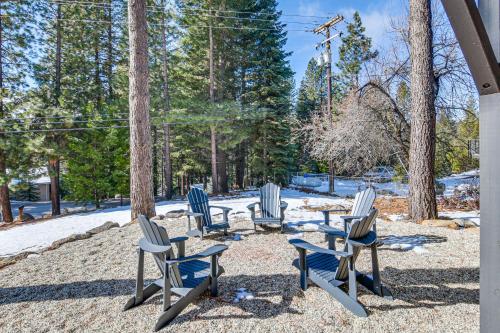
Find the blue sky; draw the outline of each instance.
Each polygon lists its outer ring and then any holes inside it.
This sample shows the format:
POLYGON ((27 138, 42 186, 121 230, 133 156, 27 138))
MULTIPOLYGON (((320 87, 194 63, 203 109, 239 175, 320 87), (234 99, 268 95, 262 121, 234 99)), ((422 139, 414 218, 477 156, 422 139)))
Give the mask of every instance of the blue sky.
MULTIPOLYGON (((403 15, 404 7, 404 0, 308 0, 281 0, 279 3, 279 8, 283 13, 283 15, 291 15, 295 14, 313 16, 334 16, 339 13, 344 16, 346 20, 350 19, 355 10, 359 11, 368 36, 372 38, 373 44, 375 48, 382 48, 390 43, 390 37, 386 32, 390 26, 391 18, 396 18, 403 15)), ((287 51, 293 52, 292 56, 289 58, 292 68, 295 72, 295 76, 296 86, 298 86, 307 66, 308 61, 320 53, 314 48, 317 43, 323 40, 320 36, 311 32, 299 31, 290 31, 288 34, 287 51)), ((301 22, 324 21, 321 19, 287 16, 282 16, 282 22, 301 22)), ((292 30, 309 29, 309 27, 301 24, 289 23, 286 28, 292 30)), ((332 46, 334 50, 338 48, 339 44, 338 39, 333 42, 332 46)), ((340 30, 345 30, 345 22, 338 25, 340 30)), ((332 61, 337 62, 335 51, 332 61)))

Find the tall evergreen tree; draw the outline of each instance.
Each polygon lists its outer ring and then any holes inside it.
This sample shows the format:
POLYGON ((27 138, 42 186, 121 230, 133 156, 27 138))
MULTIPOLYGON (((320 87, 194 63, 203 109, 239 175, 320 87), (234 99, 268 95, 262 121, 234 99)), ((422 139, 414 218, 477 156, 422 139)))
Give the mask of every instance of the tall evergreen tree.
POLYGON ((342 39, 342 43, 339 49, 339 60, 336 65, 340 71, 337 78, 337 84, 339 91, 333 93, 338 95, 339 92, 345 94, 350 88, 359 86, 359 75, 363 62, 369 61, 377 56, 377 51, 372 51, 372 47, 371 38, 367 37, 365 33, 365 27, 363 26, 360 14, 356 11, 353 15, 352 22, 347 23, 347 34, 342 39))
POLYGON ((12 128, 13 122, 10 118, 14 118, 11 112, 19 102, 21 87, 26 84, 25 77, 29 67, 29 60, 28 47, 32 39, 31 31, 33 19, 33 13, 31 9, 32 2, 22 0, 18 1, 0 1, 0 203, 3 220, 7 222, 12 222, 13 218, 10 203, 8 183, 18 170, 17 166, 23 153, 23 140, 6 132, 12 128), (10 174, 6 173, 9 168, 10 174))
POLYGON ((305 73, 300 85, 297 98, 296 113, 298 118, 302 120, 307 120, 313 112, 320 111, 322 103, 325 93, 324 89, 325 85, 322 81, 324 81, 323 72, 322 68, 318 64, 316 60, 313 57, 309 62, 305 73))

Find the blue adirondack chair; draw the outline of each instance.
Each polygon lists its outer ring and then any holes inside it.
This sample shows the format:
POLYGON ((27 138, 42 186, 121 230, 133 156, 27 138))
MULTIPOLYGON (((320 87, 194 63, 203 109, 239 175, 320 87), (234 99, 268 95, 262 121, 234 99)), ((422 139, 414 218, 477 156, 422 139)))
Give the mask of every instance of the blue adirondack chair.
POLYGON ((288 205, 287 203, 281 200, 280 187, 272 183, 268 183, 260 189, 260 201, 247 206, 251 213, 251 218, 254 224, 254 228, 255 230, 257 225, 279 224, 283 232, 283 223, 285 216, 285 211, 288 205), (259 204, 260 212, 260 217, 256 216, 255 206, 259 204))
POLYGON ((186 213, 188 217, 188 229, 187 236, 200 237, 203 239, 204 235, 214 231, 218 231, 223 230, 225 236, 227 234, 227 230, 230 226, 228 220, 228 214, 232 209, 227 207, 210 205, 207 193, 200 189, 193 187, 188 194, 188 202, 189 200, 188 210, 186 213), (223 221, 220 223, 213 223, 211 212, 211 208, 223 210, 223 221), (191 229, 191 217, 194 217, 196 222, 196 229, 191 229))
POLYGON ((302 239, 288 240, 299 252, 299 257, 292 264, 300 270, 300 285, 303 290, 307 289, 310 281, 326 291, 357 316, 364 317, 369 315, 357 298, 357 282, 375 294, 388 299, 392 299, 392 293, 381 283, 378 260, 377 248, 379 244, 376 232, 372 230, 378 213, 377 209, 371 209, 367 215, 354 220, 348 226, 348 230, 344 231, 331 228, 327 230, 319 230, 326 233, 328 237, 334 239, 329 244, 329 249, 316 246, 302 239), (356 261, 363 248, 371 249, 372 274, 365 274, 356 269, 356 261), (345 239, 344 251, 335 250, 335 238, 345 239))
POLYGON ((139 255, 136 288, 135 295, 131 297, 125 305, 124 310, 130 309, 141 304, 161 290, 163 302, 161 314, 156 323, 154 330, 158 331, 169 323, 191 303, 203 294, 206 290, 210 290, 212 296, 218 296, 218 278, 225 270, 220 266, 218 258, 228 249, 227 245, 221 244, 216 245, 190 256, 185 256, 185 241, 189 238, 185 237, 169 238, 167 230, 152 220, 148 220, 145 216, 139 215, 138 221, 144 236, 139 242, 138 251, 139 255), (161 274, 160 278, 150 282, 145 287, 144 270, 144 260, 145 253, 151 253, 161 274), (177 295, 177 300, 172 300, 171 295, 177 295), (177 255, 174 254, 174 244, 177 249, 177 255))

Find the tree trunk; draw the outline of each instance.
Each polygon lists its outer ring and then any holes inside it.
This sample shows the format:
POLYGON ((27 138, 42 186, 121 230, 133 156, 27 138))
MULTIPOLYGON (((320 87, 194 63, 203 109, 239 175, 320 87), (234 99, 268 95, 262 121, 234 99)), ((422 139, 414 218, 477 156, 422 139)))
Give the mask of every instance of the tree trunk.
POLYGON ((152 149, 153 177, 153 195, 156 197, 158 194, 158 187, 159 189, 158 182, 158 157, 157 150, 158 136, 158 132, 156 126, 152 125, 152 142, 153 140, 152 149))
POLYGON ((411 101, 412 105, 411 122, 411 137, 409 163, 409 208, 410 218, 417 222, 426 219, 432 219, 437 217, 437 210, 434 177, 435 141, 435 117, 432 42, 431 9, 430 0, 410 0, 410 34, 411 56, 411 101))
POLYGON ((149 85, 147 29, 146 14, 146 0, 128 0, 129 28, 129 50, 130 54, 129 77, 130 139, 130 175, 131 217, 134 221, 140 213, 152 218, 155 214, 155 205, 153 193, 152 168, 152 154, 149 109, 149 85))
POLYGON ((245 164, 246 162, 245 158, 246 154, 246 142, 244 141, 238 145, 236 153, 236 159, 235 172, 236 184, 239 190, 240 189, 244 189, 245 164))
MULTIPOLYGON (((52 216, 56 216, 61 214, 60 201, 60 188, 59 184, 60 178, 60 160, 59 156, 54 156, 48 159, 48 172, 51 184, 51 190, 50 194, 51 204, 52 216)), ((62 59, 61 55, 62 43, 61 18, 62 20, 61 4, 57 4, 56 42, 55 71, 54 100, 54 106, 59 107, 59 99, 61 95, 61 69, 62 59)), ((54 139, 59 147, 61 138, 56 133, 54 139)))
MULTIPOLYGON (((212 125, 210 129, 211 131, 211 158, 212 180, 212 193, 220 193, 220 187, 218 182, 217 153, 217 137, 215 125, 212 125)), ((210 101, 213 105, 215 102, 215 84, 214 61, 214 48, 213 33, 210 18, 209 29, 209 93, 210 101)), ((211 14, 211 10, 209 13, 211 14)), ((211 3, 208 4, 211 5, 211 3)))
MULTIPOLYGON (((163 136, 163 173, 165 181, 165 195, 167 199, 171 199, 173 192, 172 165, 170 147, 170 125, 167 123, 166 118, 170 109, 169 81, 168 62, 167 37, 167 23, 165 18, 163 15, 162 30, 162 38, 163 86, 164 109, 163 136)), ((162 1, 160 6, 164 7, 164 1, 162 1)))
POLYGON ((218 170, 218 180, 219 192, 222 193, 228 193, 228 187, 227 166, 227 156, 226 152, 221 149, 218 149, 217 153, 218 157, 217 156, 218 170))
POLYGON ((52 216, 56 216, 61 214, 60 207, 59 185, 60 163, 60 159, 50 159, 48 163, 48 168, 50 179, 50 195, 52 210, 52 216))
MULTIPOLYGON (((110 102, 113 98, 112 75, 113 77, 113 25, 109 24, 107 28, 107 40, 108 38, 107 45, 107 65, 106 72, 108 87, 108 99, 110 102)), ((109 4, 107 16, 107 20, 110 22, 113 22, 113 0, 109 0, 109 4)))
MULTIPOLYGON (((0 202, 2 213, 3 221, 9 223, 13 221, 13 217, 10 202, 8 183, 6 172, 6 159, 5 152, 2 145, 0 145, 0 181, 4 182, 0 184, 0 202)), ((0 92, 2 92, 0 95, 0 119, 4 118, 4 112, 3 93, 4 88, 3 81, 3 51, 3 23, 2 21, 3 15, 0 7, 0 92)), ((5 138, 4 134, 0 130, 0 141, 4 140, 5 138)))

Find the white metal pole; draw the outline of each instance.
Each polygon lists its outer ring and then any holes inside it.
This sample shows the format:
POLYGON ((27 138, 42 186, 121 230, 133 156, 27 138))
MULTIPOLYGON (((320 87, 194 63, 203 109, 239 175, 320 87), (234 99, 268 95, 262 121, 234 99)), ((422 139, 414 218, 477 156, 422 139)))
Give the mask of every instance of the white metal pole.
MULTIPOLYGON (((499 332, 500 326, 500 144, 500 93, 480 96, 480 166, 481 172, 480 177, 481 189, 480 207, 481 205, 480 256, 480 326, 481 332, 499 332)), ((500 58, 500 4, 498 0, 479 0, 479 10, 497 60, 500 58)))

